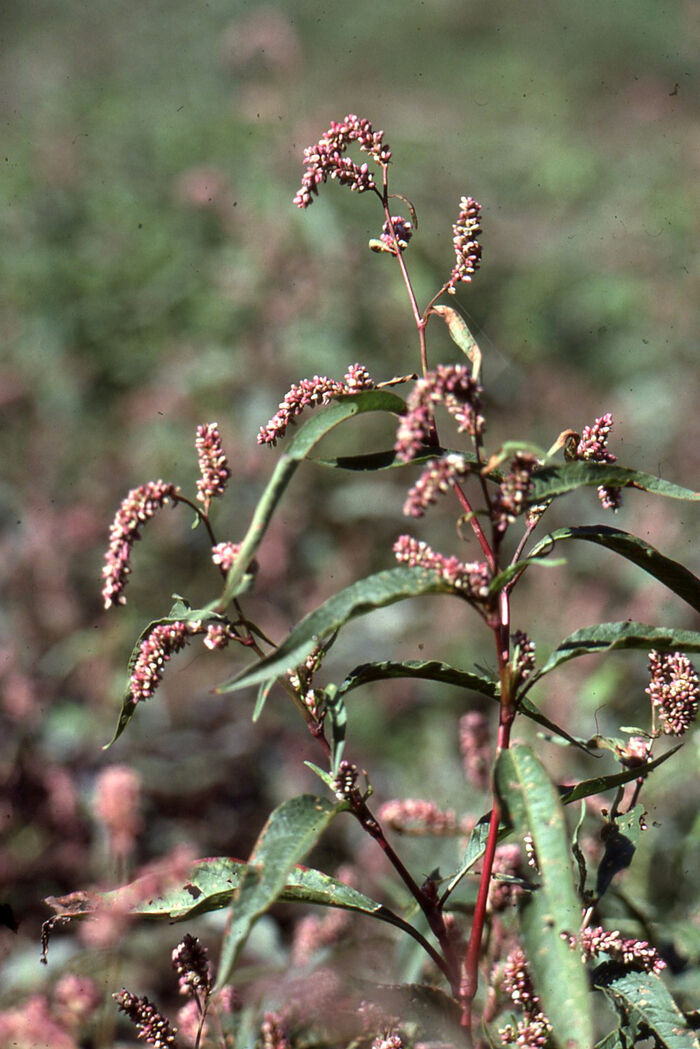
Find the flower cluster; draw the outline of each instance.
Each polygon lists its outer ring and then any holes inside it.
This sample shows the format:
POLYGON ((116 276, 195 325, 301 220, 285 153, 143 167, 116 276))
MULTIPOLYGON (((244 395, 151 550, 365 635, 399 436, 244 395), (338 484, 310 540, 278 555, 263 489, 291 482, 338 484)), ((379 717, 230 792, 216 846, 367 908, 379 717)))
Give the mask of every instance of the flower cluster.
POLYGON ((392 225, 399 251, 403 252, 407 247, 413 234, 414 228, 410 221, 401 216, 391 216, 391 227, 388 221, 383 224, 382 231, 378 241, 369 242, 374 251, 381 251, 395 255, 397 254, 394 238, 391 228, 392 225))
POLYGON ((467 782, 481 790, 486 790, 489 784, 489 778, 492 755, 489 721, 481 711, 471 711, 462 716, 459 723, 459 743, 463 769, 467 782))
POLYGON ((310 379, 302 379, 299 383, 292 386, 280 404, 277 412, 259 432, 257 438, 258 444, 276 445, 277 440, 285 435, 288 426, 307 407, 328 404, 332 398, 355 393, 375 386, 367 370, 363 365, 355 364, 349 367, 342 382, 323 376, 316 375, 310 379))
POLYGON ((535 668, 535 658, 536 646, 526 633, 518 630, 512 636, 512 641, 514 649, 514 657, 516 674, 519 680, 523 681, 530 677, 535 668))
POLYGON ((193 997, 207 998, 211 990, 211 971, 206 948, 197 937, 193 937, 188 932, 180 943, 173 949, 171 957, 173 967, 178 977, 178 985, 181 994, 193 997))
POLYGON ((241 640, 231 625, 225 620, 215 620, 203 624, 200 620, 192 620, 157 624, 140 644, 139 650, 131 671, 129 686, 131 698, 135 703, 152 697, 162 679, 166 664, 174 654, 182 650, 194 635, 204 635, 204 644, 211 649, 225 647, 230 640, 241 640))
POLYGON ((406 535, 402 535, 396 541, 393 548, 397 561, 406 564, 410 567, 418 567, 438 572, 449 585, 474 600, 485 600, 488 596, 490 578, 487 565, 482 562, 463 563, 455 555, 449 558, 435 551, 426 543, 406 535))
POLYGON ((175 502, 180 489, 173 485, 159 480, 138 487, 131 490, 121 504, 110 528, 108 549, 105 555, 105 564, 102 571, 104 581, 102 591, 105 610, 115 604, 126 604, 126 598, 123 592, 130 572, 129 560, 134 542, 140 538, 140 529, 165 503, 168 498, 175 502))
POLYGON ((266 1012, 264 1017, 260 1032, 262 1038, 261 1049, 291 1049, 291 1043, 286 1033, 281 1016, 273 1012, 266 1012))
POLYGON ((433 428, 433 410, 436 405, 443 404, 449 413, 457 420, 459 433, 467 432, 474 437, 482 435, 484 427, 484 419, 481 413, 480 396, 483 390, 472 376, 467 365, 440 365, 417 382, 407 400, 407 409, 400 421, 395 444, 397 455, 404 462, 410 461, 424 445, 431 443, 433 428))
POLYGON ((482 246, 476 238, 481 234, 480 217, 481 205, 470 197, 462 197, 460 201, 460 209, 457 221, 453 226, 453 241, 456 260, 447 289, 450 294, 454 294, 457 282, 470 282, 474 273, 479 267, 482 254, 482 246))
MULTIPOLYGON (((519 846, 515 844, 507 844, 498 847, 495 853, 492 874, 510 877, 522 877, 523 871, 523 862, 519 846)), ((491 911, 496 912, 501 912, 512 906, 522 892, 521 886, 515 882, 494 878, 489 888, 488 904, 491 911)))
POLYGON ((211 499, 223 493, 231 473, 225 453, 223 449, 218 423, 214 422, 209 424, 203 424, 197 427, 195 442, 198 458, 200 476, 196 482, 197 490, 197 499, 204 504, 204 512, 208 513, 211 499))
POLYGON ((680 652, 662 653, 650 651, 649 658, 650 684, 646 690, 659 717, 665 733, 679 736, 685 733, 696 717, 700 700, 700 685, 695 665, 680 652))
POLYGON ((404 515, 418 518, 423 516, 428 506, 437 502, 438 495, 445 492, 454 485, 458 478, 468 472, 469 466, 464 457, 454 452, 440 459, 431 461, 424 469, 418 481, 410 490, 403 508, 404 515))
MULTIPOLYGON (((598 957, 602 954, 607 955, 610 960, 619 962, 635 969, 659 974, 666 968, 666 964, 655 949, 645 941, 633 939, 623 939, 618 931, 607 931, 600 927, 582 929, 579 938, 579 945, 584 961, 598 957)), ((575 946, 575 940, 571 939, 571 945, 575 946)))
POLYGON ((169 1022, 146 997, 138 997, 123 989, 112 996, 117 1001, 119 1009, 126 1014, 138 1029, 138 1037, 156 1049, 167 1049, 175 1045, 176 1029, 172 1028, 169 1022))
POLYGON ((540 463, 539 459, 531 453, 519 450, 511 461, 509 472, 505 475, 493 500, 494 522, 496 529, 502 533, 525 509, 527 498, 532 490, 532 474, 540 463))
POLYGON ((375 131, 370 121, 358 117, 354 114, 349 114, 340 122, 333 122, 318 142, 304 150, 304 162, 306 167, 299 190, 294 198, 294 203, 300 208, 306 209, 318 193, 318 187, 330 178, 359 192, 376 189, 375 178, 366 163, 359 165, 346 155, 347 148, 353 142, 357 143, 362 151, 378 164, 385 165, 389 163, 391 151, 388 145, 383 142, 383 131, 375 131))
POLYGON ((502 970, 502 985, 504 990, 514 1004, 520 1008, 524 1014, 515 1027, 510 1023, 498 1031, 503 1045, 511 1045, 514 1041, 519 1049, 542 1049, 547 1045, 551 1026, 540 1005, 540 1000, 535 991, 526 958, 521 948, 516 948, 508 956, 502 970))
POLYGON ((241 544, 227 541, 216 544, 212 549, 211 554, 213 563, 219 567, 226 573, 233 567, 241 549, 241 544))
POLYGON ((358 777, 358 771, 357 766, 346 760, 342 760, 339 765, 338 769, 338 773, 334 781, 334 785, 337 797, 341 800, 350 799, 358 795, 357 781, 358 777))
MULTIPOLYGON (((611 413, 606 413, 604 416, 597 418, 592 426, 585 426, 580 439, 573 453, 573 458, 581 460, 608 463, 616 463, 617 457, 607 449, 607 442, 613 426, 613 418, 611 413)), ((615 487, 600 485, 597 490, 602 506, 607 509, 617 510, 622 504, 621 490, 615 487)))
POLYGON ((376 814, 379 820, 386 823, 394 830, 400 833, 416 836, 421 835, 452 835, 458 831, 458 823, 454 810, 442 811, 432 802, 418 799, 395 799, 384 803, 376 814))

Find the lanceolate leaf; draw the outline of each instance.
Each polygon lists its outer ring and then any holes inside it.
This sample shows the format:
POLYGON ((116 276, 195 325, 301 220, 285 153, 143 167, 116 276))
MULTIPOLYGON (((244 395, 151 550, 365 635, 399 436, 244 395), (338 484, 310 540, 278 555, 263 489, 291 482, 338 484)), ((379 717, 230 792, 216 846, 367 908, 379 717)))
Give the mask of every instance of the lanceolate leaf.
POLYGON ((561 642, 544 665, 528 680, 525 690, 529 689, 537 679, 572 658, 617 649, 631 649, 694 652, 700 651, 700 632, 670 628, 662 628, 636 622, 623 621, 604 623, 580 629, 561 642))
POLYGON ((557 1044, 574 1049, 589 1049, 593 1041, 589 1006, 587 977, 579 952, 569 946, 567 937, 577 933, 580 923, 580 904, 575 893, 568 844, 568 832, 557 790, 534 753, 523 744, 500 753, 496 766, 496 787, 507 814, 519 833, 531 835, 540 871, 540 886, 526 896, 521 913, 527 955, 536 989, 541 998, 544 1011, 550 1020, 557 1044))
POLYGON ((602 525, 567 528, 559 529, 544 537, 530 552, 529 558, 537 557, 548 552, 556 542, 571 539, 582 540, 595 543, 620 555, 638 566, 661 582, 689 604, 697 611, 700 611, 700 579, 681 564, 663 555, 650 544, 636 536, 619 529, 602 525))
POLYGON ((538 556, 529 556, 509 566, 493 578, 489 586, 489 593, 492 597, 497 594, 515 577, 521 574, 528 567, 532 565, 537 565, 545 567, 560 567, 566 563, 565 559, 559 558, 555 559, 551 559, 538 556))
POLYGON ((645 776, 666 761, 684 745, 679 744, 643 766, 613 774, 605 775, 582 781, 574 786, 560 788, 561 794, 561 800, 563 804, 570 804, 583 798, 619 787, 641 776, 645 776))
POLYGON ((405 402, 395 394, 384 390, 372 390, 345 397, 316 414, 301 427, 280 458, 254 513, 251 523, 242 543, 236 563, 229 572, 223 594, 213 606, 220 610, 225 609, 233 597, 238 593, 246 571, 261 542, 273 513, 286 487, 301 461, 305 459, 313 447, 334 427, 352 417, 365 412, 382 411, 399 414, 405 409, 405 402))
POLYGON ((533 474, 533 488, 528 498, 528 503, 536 504, 550 498, 562 495, 581 487, 605 485, 616 487, 635 487, 656 494, 672 498, 687 500, 700 500, 700 493, 664 480, 656 476, 613 464, 598 463, 590 461, 575 461, 556 466, 542 467, 533 474))
MULTIPOLYGON (((498 702, 501 688, 498 683, 487 677, 462 670, 442 662, 434 661, 385 661, 368 663, 357 666, 339 686, 338 694, 343 695, 360 686, 374 681, 392 678, 418 678, 444 683, 477 692, 498 702)), ((530 700, 524 697, 518 711, 555 734, 560 736, 572 745, 588 753, 588 749, 581 743, 543 715, 530 700)))
POLYGON ((353 456, 343 456, 331 458, 312 458, 308 460, 319 465, 356 472, 374 471, 420 465, 448 454, 459 454, 467 463, 476 464, 477 460, 476 456, 473 452, 463 451, 456 453, 450 453, 449 449, 436 448, 417 455, 407 462, 399 458, 394 449, 372 453, 361 454, 353 456))
POLYGON ((223 940, 217 979, 218 990, 230 981, 236 962, 254 923, 276 900, 285 887, 290 872, 311 848, 335 815, 347 807, 343 802, 334 805, 325 799, 309 795, 303 795, 284 802, 270 816, 257 841, 232 900, 230 918, 223 940))
POLYGON ((628 971, 622 973, 620 965, 602 964, 593 973, 593 985, 601 990, 624 1018, 625 1033, 629 1035, 629 1041, 622 1044, 637 1044, 637 1039, 652 1037, 658 1049, 700 1049, 700 1043, 696 1034, 691 1030, 661 979, 654 973, 628 971))
POLYGON ((317 609, 305 617, 278 648, 263 660, 218 687, 217 692, 233 691, 277 677, 291 667, 302 663, 319 639, 328 636, 352 619, 401 600, 428 594, 450 592, 450 587, 437 573, 416 568, 399 567, 370 576, 352 584, 329 599, 317 609))

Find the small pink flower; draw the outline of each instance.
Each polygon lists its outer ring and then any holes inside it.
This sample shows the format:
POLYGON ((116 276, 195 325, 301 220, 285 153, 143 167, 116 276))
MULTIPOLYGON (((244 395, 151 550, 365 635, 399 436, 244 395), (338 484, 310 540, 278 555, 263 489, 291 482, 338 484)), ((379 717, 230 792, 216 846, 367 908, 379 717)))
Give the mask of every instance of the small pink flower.
POLYGON ((650 683, 646 691, 650 698, 662 724, 664 733, 679 736, 685 733, 697 715, 700 698, 700 685, 696 669, 692 662, 680 652, 662 653, 650 651, 649 658, 650 683))
POLYGON ((138 997, 123 989, 112 996, 117 1002, 119 1009, 126 1014, 138 1030, 138 1037, 143 1039, 145 1043, 152 1046, 156 1049, 169 1049, 176 1044, 176 1029, 172 1028, 169 1022, 146 997, 138 997))
POLYGON ((349 367, 342 382, 323 376, 316 375, 311 379, 302 379, 299 383, 292 386, 279 406, 279 410, 259 432, 257 438, 258 444, 269 444, 274 446, 279 438, 284 436, 288 427, 302 412, 305 408, 328 404, 333 398, 356 393, 373 388, 374 384, 367 369, 363 365, 356 363, 349 367))
POLYGON ((491 733, 488 720, 484 714, 478 711, 471 711, 462 716, 459 723, 459 742, 464 774, 467 782, 481 790, 486 790, 489 784, 490 769, 493 756, 491 741, 491 733))
POLYGON ((447 583, 473 600, 482 601, 488 597, 490 578, 487 565, 481 562, 465 563, 453 556, 449 558, 433 550, 428 544, 403 534, 396 541, 393 548, 397 561, 406 564, 410 567, 418 567, 438 572, 447 583))
MULTIPOLYGON (((391 219, 398 246, 400 252, 404 251, 408 245, 413 234, 413 227, 412 223, 401 216, 392 216, 391 219)), ((388 252, 392 254, 397 254, 396 249, 390 226, 388 220, 383 225, 381 234, 379 240, 383 247, 377 246, 376 250, 388 252)))
POLYGON ((532 489, 532 474, 540 462, 536 456, 528 452, 518 451, 510 463, 509 471, 505 476, 496 493, 493 501, 494 523, 497 530, 503 532, 525 509, 527 499, 532 489))
POLYGON ((226 456, 223 450, 220 432, 217 422, 198 426, 195 439, 195 446, 197 451, 200 476, 196 482, 197 490, 197 499, 204 504, 204 512, 208 513, 211 499, 222 494, 231 475, 226 456))
POLYGON ((166 664, 174 654, 182 650, 194 635, 204 635, 204 644, 211 649, 224 647, 229 641, 234 640, 244 643, 231 624, 224 620, 214 620, 203 624, 200 620, 188 620, 156 625, 142 642, 131 672, 129 687, 132 702, 139 702, 151 698, 162 680, 166 664))
POLYGON ((482 254, 482 248, 477 238, 481 233, 480 219, 481 205, 470 197, 462 197, 460 201, 460 209, 457 222, 453 227, 453 242, 456 260, 447 289, 449 293, 454 294, 456 285, 460 282, 470 282, 475 271, 479 268, 482 254))
POLYGON ((172 965, 178 977, 178 985, 181 994, 191 997, 198 997, 203 1000, 210 994, 212 981, 207 949, 198 938, 186 933, 182 941, 173 949, 171 956, 172 965))
MULTIPOLYGON (((574 459, 597 462, 612 463, 616 462, 617 457, 607 449, 608 439, 613 427, 613 415, 607 412, 604 416, 597 418, 592 426, 585 426, 578 444, 573 455, 574 459)), ((622 504, 621 488, 600 485, 597 490, 602 506, 607 509, 618 510, 622 504)))
POLYGON ((140 810, 141 796, 141 777, 130 767, 123 765, 113 765, 102 770, 97 779, 94 806, 96 816, 109 833, 112 851, 117 855, 126 856, 132 849, 142 825, 140 810))
POLYGON ((419 799, 395 799, 384 803, 378 810, 377 817, 380 821, 386 823, 397 832, 412 835, 451 835, 457 832, 459 825, 453 810, 442 811, 432 802, 419 799))
POLYGON ((584 961, 604 954, 613 960, 635 969, 658 974, 666 968, 666 964, 655 949, 645 941, 633 939, 623 939, 618 931, 607 931, 600 927, 584 928, 579 937, 579 944, 584 961))
POLYGON ((317 143, 305 149, 304 158, 306 169, 302 178, 301 186, 294 199, 294 203, 303 210, 312 203, 320 185, 330 179, 359 192, 376 189, 375 178, 366 163, 358 164, 345 154, 350 144, 354 142, 378 165, 387 165, 392 154, 389 146, 383 142, 383 131, 374 131, 371 122, 349 113, 342 122, 332 122, 325 134, 317 143))
POLYGON ((110 529, 108 550, 105 555, 105 564, 102 571, 104 581, 102 592, 105 610, 115 604, 126 604, 126 598, 123 592, 130 572, 129 560, 134 542, 140 538, 140 529, 169 499, 174 503, 180 488, 160 480, 132 489, 121 504, 110 529))
POLYGON ((480 436, 484 429, 484 419, 481 413, 481 387, 473 378, 467 365, 438 365, 436 369, 417 381, 407 400, 406 413, 401 417, 395 443, 395 449, 399 459, 407 463, 424 447, 430 444, 433 425, 433 408, 441 403, 457 421, 459 433, 468 432, 472 437, 480 436))
POLYGON ((455 484, 459 477, 463 476, 469 471, 469 466, 463 456, 453 453, 439 459, 434 460, 427 464, 417 482, 410 490, 402 511, 406 516, 419 517, 423 516, 428 506, 436 503, 440 493, 445 493, 455 484))
POLYGON ((234 565, 240 551, 242 544, 227 541, 216 544, 212 549, 212 560, 214 564, 220 567, 223 571, 228 572, 234 565))

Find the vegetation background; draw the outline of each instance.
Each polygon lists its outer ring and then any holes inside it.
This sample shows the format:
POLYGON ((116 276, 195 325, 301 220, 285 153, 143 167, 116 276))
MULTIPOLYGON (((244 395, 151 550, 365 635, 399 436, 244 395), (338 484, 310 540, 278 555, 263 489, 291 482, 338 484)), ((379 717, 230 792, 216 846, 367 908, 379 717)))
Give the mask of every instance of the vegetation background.
MULTIPOLYGON (((462 192, 484 204, 484 268, 457 297, 484 349, 490 441, 522 436, 545 444, 610 409, 616 418, 612 446, 622 463, 696 486, 700 427, 694 297, 697 287, 699 9, 688 0, 535 0, 527 4, 457 0, 256 3, 17 0, 3 4, 0 70, 0 377, 2 478, 0 482, 0 756, 3 896, 19 922, 18 932, 1 929, 0 1008, 49 986, 66 967, 160 997, 173 992, 167 961, 178 932, 167 927, 136 930, 114 954, 69 935, 56 937, 47 970, 37 965, 42 898, 115 878, 93 806, 95 779, 108 764, 129 764, 143 780, 143 829, 133 861, 137 867, 187 841, 198 855, 245 855, 271 807, 293 793, 318 788, 302 763, 313 747, 277 693, 254 727, 251 696, 211 696, 239 655, 187 653, 171 664, 162 690, 110 752, 101 749, 115 726, 129 649, 145 622, 167 612, 173 591, 204 602, 216 586, 201 529, 193 532, 182 508, 152 523, 137 550, 126 610, 101 610, 100 571, 109 523, 126 490, 156 476, 192 487, 196 474, 195 425, 218 419, 235 475, 216 517, 220 539, 239 539, 278 453, 256 447, 255 436, 293 380, 317 372, 339 377, 357 359, 381 379, 416 367, 416 342, 398 269, 365 247, 381 223, 376 201, 330 187, 305 215, 293 207, 303 147, 351 110, 384 128, 394 156, 392 188, 414 201, 421 225, 406 257, 423 302, 451 271, 451 227, 462 192)), ((391 563, 405 480, 330 475, 309 466, 300 471, 262 550, 260 581, 249 610, 274 638, 341 585, 391 563)), ((379 798, 422 795, 479 816, 481 800, 463 797, 455 719, 470 701, 441 687, 374 686, 351 707, 350 753, 369 769, 379 798)), ((696 731, 677 760, 661 767, 643 794, 653 823, 625 889, 691 960, 699 955, 700 927, 687 922, 693 870, 700 863, 696 731)), ((532 578, 516 603, 515 626, 529 630, 543 653, 578 626, 623 618, 693 627, 688 610, 640 573, 595 549, 567 550, 568 567, 532 578)), ((332 655, 331 678, 370 656, 452 658, 463 666, 486 657, 476 618, 457 623, 443 598, 392 608, 352 627, 332 655)), ((645 661, 631 654, 571 665, 537 696, 548 712, 584 736, 646 721, 645 661)), ((697 512, 632 492, 616 521, 697 570, 697 512)), ((266 919, 251 949, 283 962, 289 915, 266 919)), ((603 513, 592 493, 567 499, 559 523, 599 520, 603 513)), ((341 827, 324 855, 329 868, 358 847, 348 828, 341 827)), ((547 761, 563 779, 578 771, 569 752, 547 746, 547 761)), ((453 525, 436 511, 419 534, 451 541, 453 525)), ((431 360, 454 359, 446 332, 432 330, 431 360)), ((676 982, 690 996, 693 978, 688 970, 676 982)), ((215 918, 202 934, 216 941, 215 918)))

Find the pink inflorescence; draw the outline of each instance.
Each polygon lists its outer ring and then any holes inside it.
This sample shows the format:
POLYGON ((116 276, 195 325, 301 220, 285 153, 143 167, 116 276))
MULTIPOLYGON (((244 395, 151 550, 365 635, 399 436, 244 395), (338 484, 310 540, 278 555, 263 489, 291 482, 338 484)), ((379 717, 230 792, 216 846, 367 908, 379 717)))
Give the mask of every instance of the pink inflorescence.
POLYGON ((349 367, 342 382, 323 376, 316 375, 311 379, 302 379, 299 383, 292 386, 280 404, 277 412, 259 432, 257 438, 258 444, 269 444, 274 446, 279 438, 283 437, 289 425, 305 408, 328 404, 333 397, 352 394, 372 388, 374 384, 366 368, 362 365, 356 363, 349 367))
POLYGON ((207 513, 212 498, 222 494, 231 475, 226 456, 223 449, 218 423, 214 422, 209 424, 203 424, 197 427, 195 445, 197 451, 200 475, 196 483, 197 489, 197 499, 203 503, 207 513))
POLYGON ((415 835, 452 835, 459 829, 457 819, 453 810, 442 811, 432 802, 420 799, 393 799, 381 805, 376 817, 381 821, 386 823, 397 832, 415 835))
POLYGON ((542 1011, 539 997, 535 991, 527 961, 521 948, 516 948, 509 955, 502 968, 502 985, 505 992, 514 1004, 520 1008, 524 1014, 515 1027, 511 1023, 499 1031, 503 1046, 514 1044, 520 1049, 542 1049, 547 1045, 551 1028, 548 1019, 542 1011))
POLYGON ((522 514, 526 506, 527 499, 532 490, 532 474, 540 462, 536 456, 528 452, 518 451, 510 464, 509 472, 505 476, 498 489, 493 500, 494 522, 496 529, 502 532, 522 514))
POLYGON ((233 566, 240 552, 241 544, 228 541, 221 542, 212 547, 212 562, 224 571, 228 572, 233 566))
MULTIPOLYGON (((584 928, 578 938, 584 961, 606 954, 610 959, 639 970, 659 974, 666 968, 666 964, 655 949, 645 941, 633 939, 623 939, 618 931, 607 931, 600 927, 584 928)), ((576 941, 571 940, 572 947, 576 941)))
POLYGON ((123 989, 112 996, 117 1001, 119 1009, 126 1014, 138 1030, 138 1037, 143 1039, 145 1043, 152 1046, 156 1049, 168 1049, 176 1044, 176 1029, 172 1028, 169 1022, 146 997, 138 997, 123 989))
MULTIPOLYGON (((607 413, 601 417, 597 418, 592 426, 585 426, 575 452, 575 458, 581 460, 608 463, 613 464, 617 458, 607 447, 607 442, 613 426, 613 417, 611 413, 607 413)), ((622 497, 620 488, 601 485, 597 490, 602 506, 607 509, 617 510, 622 504, 622 497)))
POLYGON ((430 441, 433 427, 433 410, 436 405, 443 404, 447 410, 457 421, 459 432, 467 432, 474 437, 483 434, 484 424, 480 400, 482 389, 473 377, 467 365, 452 365, 441 365, 417 381, 407 400, 407 409, 400 421, 395 444, 398 458, 405 462, 409 461, 430 441))
POLYGON ((664 733, 679 736, 685 733, 697 716, 700 699, 700 689, 697 671, 693 663, 681 652, 665 653, 650 651, 649 656, 650 683, 646 691, 649 695, 662 724, 664 733))
POLYGON ((419 479, 409 492, 403 508, 404 515, 418 518, 423 516, 428 506, 437 502, 438 494, 447 492, 459 478, 469 471, 469 465, 461 454, 451 453, 440 459, 431 461, 423 470, 419 479))
MULTIPOLYGON (((400 253, 404 251, 408 245, 413 234, 413 224, 409 221, 401 216, 391 216, 391 221, 400 253)), ((381 234, 379 239, 387 251, 396 255, 396 249, 389 222, 387 220, 383 225, 381 234)))
POLYGON ((462 197, 460 201, 460 208, 457 223, 453 225, 453 242, 456 260, 447 290, 451 294, 455 293, 456 284, 460 282, 470 282, 475 271, 479 268, 482 254, 482 248, 477 238, 481 233, 480 219, 481 205, 471 197, 462 197))
POLYGON ((488 596, 490 578, 487 565, 482 562, 464 563, 454 556, 448 558, 432 549, 428 544, 407 535, 402 535, 396 541, 393 548, 397 561, 404 563, 411 567, 418 567, 438 572, 447 583, 473 600, 485 600, 488 596))
POLYGON ((134 542, 140 538, 140 529, 170 498, 174 503, 180 488, 159 480, 138 487, 131 490, 121 504, 110 528, 108 549, 105 555, 105 564, 102 570, 103 582, 102 594, 105 608, 109 609, 113 604, 126 604, 124 591, 130 571, 129 560, 134 542))
POLYGON ((488 720, 482 712, 476 711, 471 711, 462 716, 459 723, 459 744, 464 774, 467 782, 481 790, 486 790, 489 784, 491 762, 493 757, 490 728, 488 720))
POLYGON ((131 672, 129 687, 131 698, 134 702, 146 700, 153 696, 163 677, 166 663, 171 659, 172 655, 182 650, 193 636, 204 635, 204 644, 210 648, 223 648, 231 639, 241 640, 230 625, 224 621, 216 620, 206 623, 196 620, 157 624, 140 644, 138 654, 131 672))
POLYGON ((211 969, 206 948, 199 939, 187 933, 183 939, 173 950, 171 956, 172 965, 178 977, 178 985, 181 994, 193 997, 207 998, 211 989, 211 969))
POLYGON ((535 668, 535 656, 536 648, 535 643, 523 632, 518 630, 512 635, 512 639, 515 656, 515 666, 517 675, 519 680, 523 681, 530 677, 535 668))
POLYGON ((330 178, 359 192, 376 189, 375 178, 366 163, 359 165, 346 155, 347 147, 354 142, 373 160, 380 165, 387 165, 392 154, 389 146, 383 142, 383 131, 375 132, 370 122, 349 113, 341 122, 333 122, 318 142, 304 150, 304 161, 306 169, 302 178, 301 186, 294 199, 294 203, 299 207, 305 209, 312 203, 320 185, 330 178))

